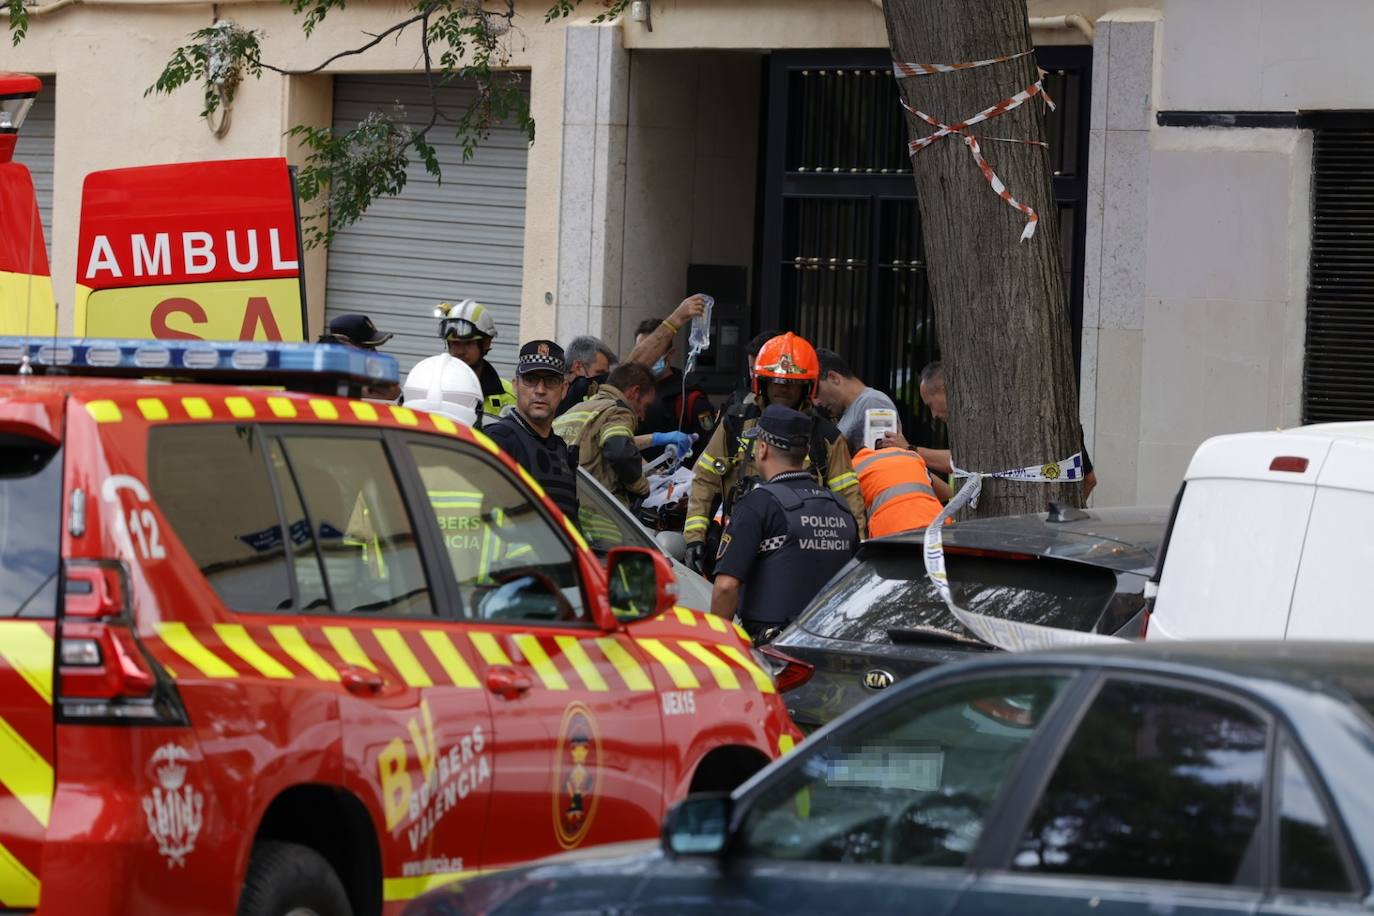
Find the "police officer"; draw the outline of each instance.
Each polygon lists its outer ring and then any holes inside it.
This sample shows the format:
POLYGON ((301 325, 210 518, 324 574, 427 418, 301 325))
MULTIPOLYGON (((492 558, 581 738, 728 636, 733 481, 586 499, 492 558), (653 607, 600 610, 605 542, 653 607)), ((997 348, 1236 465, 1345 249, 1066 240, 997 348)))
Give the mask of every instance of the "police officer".
POLYGON ((515 408, 494 424, 485 428, 485 433, 531 474, 565 515, 575 522, 578 517, 577 482, 577 459, 564 440, 553 431, 553 421, 556 409, 566 392, 564 352, 560 346, 551 340, 535 340, 527 343, 520 350, 516 372, 515 408))
POLYGON ((457 303, 441 302, 436 306, 435 315, 440 318, 440 336, 445 342, 449 354, 464 361, 477 373, 484 397, 484 415, 488 423, 494 422, 506 408, 516 405, 516 395, 510 383, 502 377, 486 358, 497 335, 495 320, 491 310, 472 299, 464 299, 457 303))
POLYGON ((746 493, 737 503, 719 547, 711 612, 727 619, 735 616, 756 643, 767 642, 784 628, 808 604, 831 577, 843 567, 858 548, 859 526, 844 499, 814 480, 804 467, 811 438, 812 417, 780 405, 770 405, 744 436, 754 449, 753 461, 766 482, 746 493))

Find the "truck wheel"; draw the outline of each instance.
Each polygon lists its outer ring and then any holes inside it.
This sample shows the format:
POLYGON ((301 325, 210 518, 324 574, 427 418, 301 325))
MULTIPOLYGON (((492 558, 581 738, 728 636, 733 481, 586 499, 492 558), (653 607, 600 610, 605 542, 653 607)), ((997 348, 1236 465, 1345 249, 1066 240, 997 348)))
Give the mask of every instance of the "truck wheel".
POLYGON ((254 845, 238 909, 238 916, 352 916, 352 908, 340 879, 328 862, 316 851, 303 845, 274 841, 262 841, 254 845))

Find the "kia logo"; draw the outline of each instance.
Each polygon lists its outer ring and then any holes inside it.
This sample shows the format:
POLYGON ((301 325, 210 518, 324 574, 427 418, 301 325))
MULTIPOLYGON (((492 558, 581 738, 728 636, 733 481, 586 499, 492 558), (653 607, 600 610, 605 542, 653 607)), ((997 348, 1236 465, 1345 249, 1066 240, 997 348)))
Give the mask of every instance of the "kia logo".
POLYGON ((892 685, 895 681, 895 677, 890 673, 884 670, 878 669, 869 670, 864 676, 863 681, 864 686, 872 690, 882 690, 892 685))

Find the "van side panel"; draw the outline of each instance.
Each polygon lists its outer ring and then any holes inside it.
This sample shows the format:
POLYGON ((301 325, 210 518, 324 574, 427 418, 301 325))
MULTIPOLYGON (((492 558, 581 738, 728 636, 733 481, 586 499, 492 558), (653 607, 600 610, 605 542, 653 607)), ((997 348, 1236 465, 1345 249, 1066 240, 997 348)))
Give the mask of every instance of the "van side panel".
POLYGON ((1320 475, 1286 634, 1289 639, 1328 638, 1374 639, 1374 608, 1370 607, 1365 581, 1369 570, 1374 570, 1374 476, 1374 441, 1338 441, 1333 444, 1320 475))

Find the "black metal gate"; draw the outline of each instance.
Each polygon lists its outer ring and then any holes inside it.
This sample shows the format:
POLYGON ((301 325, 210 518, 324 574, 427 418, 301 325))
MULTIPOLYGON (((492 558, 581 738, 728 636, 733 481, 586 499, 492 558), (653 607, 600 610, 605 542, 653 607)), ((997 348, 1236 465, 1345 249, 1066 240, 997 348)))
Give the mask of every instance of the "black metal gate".
MULTIPOLYGON (((923 365, 939 357, 915 189, 906 147, 907 134, 888 50, 773 52, 769 65, 757 319, 760 327, 785 327, 842 354, 869 385, 887 391, 898 404, 910 439, 932 444, 944 442, 943 424, 934 423, 920 403, 916 377, 923 365)), ((1083 251, 1092 49, 1083 45, 1037 48, 1038 62, 1047 72, 1045 87, 1058 106, 1047 122, 1065 267, 1069 271, 1075 361, 1078 365, 1082 321, 1083 251)))

